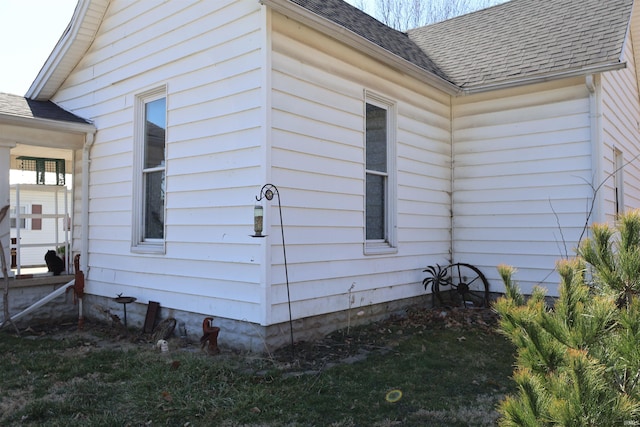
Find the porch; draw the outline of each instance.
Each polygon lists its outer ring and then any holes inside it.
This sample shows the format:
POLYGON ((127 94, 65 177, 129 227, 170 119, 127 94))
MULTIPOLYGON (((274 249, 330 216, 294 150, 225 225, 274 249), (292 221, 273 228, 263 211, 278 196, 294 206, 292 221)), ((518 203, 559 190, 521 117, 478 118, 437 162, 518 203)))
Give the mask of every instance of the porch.
MULTIPOLYGON (((0 242, 8 265, 12 259, 12 248, 16 265, 16 269, 10 270, 10 265, 6 266, 12 276, 22 275, 21 267, 28 266, 42 268, 45 249, 55 249, 64 245, 68 267, 74 254, 81 252, 83 265, 87 260, 86 251, 88 235, 86 215, 88 211, 88 183, 89 153, 96 129, 91 123, 62 109, 51 101, 36 101, 14 95, 0 93, 0 209, 8 204, 13 215, 7 214, 0 224, 0 242), (26 183, 42 195, 48 190, 55 192, 61 189, 70 191, 68 203, 63 209, 56 208, 49 212, 42 212, 42 204, 35 201, 25 208, 25 200, 19 201, 16 197, 16 185, 26 183), (21 239, 20 232, 26 233, 28 224, 41 228, 44 221, 51 221, 52 236, 31 244, 21 239), (27 245, 33 245, 40 253, 33 256, 42 260, 37 263, 29 262, 21 263, 20 256, 27 245), (47 163, 54 165, 52 169, 48 168, 47 163), (24 166, 32 163, 36 166, 24 166), (61 232, 58 228, 62 224, 61 232)), ((24 287, 27 283, 18 280, 20 286, 24 287)), ((51 279, 33 277, 46 282, 51 279)))

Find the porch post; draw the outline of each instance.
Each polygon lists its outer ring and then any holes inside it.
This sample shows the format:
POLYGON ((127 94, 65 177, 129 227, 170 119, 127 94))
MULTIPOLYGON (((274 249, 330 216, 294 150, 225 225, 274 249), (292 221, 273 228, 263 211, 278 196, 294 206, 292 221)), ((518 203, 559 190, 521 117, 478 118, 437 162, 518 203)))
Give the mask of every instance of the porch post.
MULTIPOLYGON (((0 140, 0 208, 10 204, 10 149, 14 147, 15 143, 0 140)), ((5 260, 11 260, 10 253, 10 225, 9 214, 7 213, 6 217, 0 224, 0 241, 5 254, 5 260)), ((10 266, 8 264, 7 269, 11 276, 10 266)))

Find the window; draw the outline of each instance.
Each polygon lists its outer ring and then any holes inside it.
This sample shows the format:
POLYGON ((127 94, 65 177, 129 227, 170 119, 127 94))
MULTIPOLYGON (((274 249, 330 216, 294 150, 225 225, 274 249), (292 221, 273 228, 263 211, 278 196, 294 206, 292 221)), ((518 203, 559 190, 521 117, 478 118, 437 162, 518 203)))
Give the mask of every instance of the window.
POLYGON ((30 204, 30 214, 37 216, 27 220, 26 216, 29 214, 27 210, 28 205, 22 205, 19 210, 20 214, 20 217, 18 221, 17 211, 15 206, 10 206, 10 227, 16 229, 19 221, 20 229, 38 230, 42 230, 42 212, 43 206, 40 204, 30 204))
POLYGON ((135 121, 136 131, 135 152, 136 164, 134 182, 134 223, 133 249, 139 251, 164 252, 165 212, 165 183, 166 161, 165 157, 166 139, 166 91, 164 87, 139 95, 136 99, 136 116, 135 121))
POLYGON ((365 107, 365 154, 366 161, 365 208, 365 236, 366 240, 365 253, 381 253, 395 251, 396 244, 395 237, 395 114, 392 102, 367 93, 365 107))
MULTIPOLYGON (((18 221, 16 207, 11 205, 9 212, 10 212, 10 228, 17 229, 18 221)), ((26 218, 23 216, 26 214, 26 210, 25 206, 20 206, 20 214, 21 216, 19 220, 20 229, 26 229, 26 218)))
MULTIPOLYGON (((31 229, 34 230, 42 230, 42 217, 33 217, 31 220, 31 229)), ((42 205, 40 204, 33 204, 31 207, 31 213, 37 215, 42 215, 43 211, 42 210, 42 205)))
POLYGON ((624 196, 623 185, 624 179, 623 170, 624 164, 623 153, 619 150, 614 148, 614 164, 615 170, 613 175, 614 181, 615 213, 616 217, 621 214, 624 210, 624 196))

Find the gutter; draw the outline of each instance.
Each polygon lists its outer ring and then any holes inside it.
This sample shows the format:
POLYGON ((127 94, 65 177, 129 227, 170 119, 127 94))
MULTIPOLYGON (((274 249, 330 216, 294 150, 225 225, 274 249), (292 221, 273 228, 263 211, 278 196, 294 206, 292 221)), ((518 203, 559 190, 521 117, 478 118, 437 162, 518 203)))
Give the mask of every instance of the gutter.
POLYGON ((360 35, 344 27, 318 15, 288 0, 259 0, 261 4, 265 5, 286 16, 332 37, 359 51, 378 59, 403 73, 435 87, 450 95, 458 95, 463 91, 454 84, 422 68, 399 56, 394 54, 372 42, 360 35))
POLYGON ((19 116, 8 114, 0 113, 0 124, 14 125, 24 127, 75 133, 93 133, 97 130, 94 125, 89 123, 85 123, 64 121, 19 116))
POLYGON ((620 70, 627 67, 626 62, 617 62, 615 63, 609 63, 594 65, 587 67, 561 72, 555 72, 502 82, 479 86, 466 89, 462 89, 463 95, 468 95, 528 85, 547 82, 566 78, 577 77, 582 77, 604 72, 620 70))
POLYGON ((86 132, 85 143, 83 147, 82 170, 82 180, 81 187, 82 191, 81 212, 81 246, 80 269, 81 271, 85 272, 85 276, 88 276, 88 264, 89 228, 89 182, 90 152, 94 142, 96 130, 94 128, 93 132, 86 132))
POLYGON ((437 88, 452 96, 468 95, 511 88, 538 83, 542 83, 565 78, 578 77, 626 68, 626 62, 604 63, 561 72, 554 72, 518 79, 466 88, 446 80, 394 54, 372 42, 360 35, 336 23, 320 16, 288 0, 259 0, 259 2, 286 16, 332 37, 359 51, 378 59, 405 74, 437 88))

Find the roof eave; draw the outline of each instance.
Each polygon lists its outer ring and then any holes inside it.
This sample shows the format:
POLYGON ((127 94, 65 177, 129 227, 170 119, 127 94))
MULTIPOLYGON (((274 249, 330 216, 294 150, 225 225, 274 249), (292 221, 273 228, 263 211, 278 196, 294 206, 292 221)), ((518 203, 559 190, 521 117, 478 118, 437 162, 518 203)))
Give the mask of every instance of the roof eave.
POLYGON ((57 131, 80 134, 95 133, 97 128, 91 123, 82 123, 57 120, 26 117, 0 113, 0 124, 23 126, 40 129, 57 131))
POLYGON ((78 0, 77 4, 70 22, 29 88, 25 97, 36 100, 50 100, 66 79, 71 71, 75 67, 91 44, 93 40, 110 0, 78 0), (81 39, 79 34, 90 35, 81 39), (91 10, 91 17, 86 13, 91 10))
POLYGON ((462 89, 462 95, 468 95, 511 88, 528 85, 547 82, 567 78, 576 77, 618 70, 626 68, 626 62, 617 62, 613 63, 596 64, 581 68, 559 72, 558 71, 517 79, 512 79, 507 81, 471 87, 462 89))
POLYGON ((359 51, 376 58, 407 75, 429 84, 441 90, 450 95, 460 94, 460 88, 454 84, 396 55, 372 42, 352 31, 287 0, 259 0, 261 4, 271 7, 272 9, 314 29, 326 34, 359 51))

